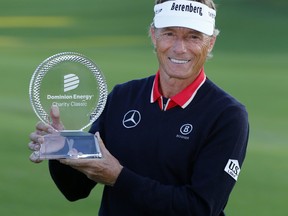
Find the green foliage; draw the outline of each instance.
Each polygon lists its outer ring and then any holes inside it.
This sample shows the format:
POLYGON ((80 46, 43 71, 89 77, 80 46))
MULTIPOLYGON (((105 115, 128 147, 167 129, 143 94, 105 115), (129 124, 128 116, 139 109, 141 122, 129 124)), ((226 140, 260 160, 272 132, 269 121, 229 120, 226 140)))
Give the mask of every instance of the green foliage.
MULTIPOLYGON (((51 55, 65 51, 73 51, 82 53, 95 61, 105 74, 110 91, 115 84, 156 73, 157 63, 148 34, 148 27, 153 17, 153 1, 144 1, 64 0, 60 1, 12 0, 2 0, 0 10, 0 98, 1 133, 0 158, 1 165, 0 208, 1 215, 27 216, 64 215, 97 215, 101 194, 102 186, 96 187, 89 198, 73 203, 67 202, 54 185, 48 173, 47 162, 37 165, 30 162, 28 157, 30 153, 27 147, 30 132, 32 132, 37 121, 29 102, 28 89, 31 76, 38 64, 51 55)), ((242 169, 241 174, 226 209, 228 215, 243 216, 255 215, 268 216, 283 216, 286 211, 285 205, 288 175, 287 174, 288 166, 285 162, 288 153, 287 116, 288 105, 287 98, 287 89, 288 77, 287 70, 288 44, 286 40, 288 18, 287 13, 288 2, 284 0, 271 1, 219 0, 218 5, 217 25, 221 32, 214 51, 214 58, 208 62, 205 69, 208 77, 245 104, 250 115, 251 132, 247 158, 242 169)))

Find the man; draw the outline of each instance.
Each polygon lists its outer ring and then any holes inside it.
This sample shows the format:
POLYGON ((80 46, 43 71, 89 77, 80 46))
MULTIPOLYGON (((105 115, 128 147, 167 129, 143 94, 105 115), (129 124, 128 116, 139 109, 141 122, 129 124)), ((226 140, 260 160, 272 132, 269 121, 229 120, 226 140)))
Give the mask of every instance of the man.
MULTIPOLYGON (((248 137, 248 119, 244 106, 214 84, 205 76, 204 65, 207 57, 212 51, 217 35, 215 27, 215 6, 212 0, 190 1, 157 1, 154 9, 155 15, 150 31, 159 63, 159 69, 156 75, 144 79, 131 81, 121 85, 117 85, 109 95, 105 109, 100 118, 91 126, 90 133, 96 133, 103 156, 103 159, 78 159, 49 160, 49 165, 51 176, 60 190, 68 200, 73 201, 87 197, 97 183, 105 184, 99 215, 106 216, 110 215, 125 216, 171 215, 216 216, 224 215, 224 209, 231 191, 237 180, 245 155, 248 137)), ((29 146, 31 150, 37 150, 43 139, 41 135, 52 132, 52 127, 43 123, 38 123, 35 131, 30 136, 31 142, 29 146)), ((59 110, 53 106, 51 114, 53 122, 52 126, 56 129, 62 129, 59 110)), ((30 159, 35 162, 40 161, 32 155, 30 159)))

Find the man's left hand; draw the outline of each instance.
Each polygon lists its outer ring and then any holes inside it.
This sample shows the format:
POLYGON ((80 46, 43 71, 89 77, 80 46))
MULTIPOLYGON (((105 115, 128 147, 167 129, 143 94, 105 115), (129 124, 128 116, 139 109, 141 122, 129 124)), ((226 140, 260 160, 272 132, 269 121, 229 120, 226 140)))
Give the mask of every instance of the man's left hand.
POLYGON ((75 169, 83 173, 90 179, 96 182, 111 186, 113 186, 115 183, 123 167, 116 158, 112 155, 110 153, 106 148, 101 138, 99 133, 97 132, 96 134, 102 155, 102 158, 98 159, 62 159, 59 161, 63 164, 70 166, 75 169))

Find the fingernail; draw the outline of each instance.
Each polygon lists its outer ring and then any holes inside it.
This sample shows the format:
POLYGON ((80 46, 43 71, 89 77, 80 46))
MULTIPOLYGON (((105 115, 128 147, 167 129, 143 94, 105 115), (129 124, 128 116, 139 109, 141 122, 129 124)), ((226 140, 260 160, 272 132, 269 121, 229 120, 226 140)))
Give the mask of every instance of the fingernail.
POLYGON ((51 109, 51 113, 52 112, 54 116, 59 116, 60 112, 59 114, 59 109, 57 105, 53 104, 51 109))
POLYGON ((37 139, 38 143, 42 144, 40 143, 44 143, 44 138, 43 137, 40 137, 37 139))
POLYGON ((35 151, 39 151, 41 147, 40 145, 35 145, 33 149, 35 151))

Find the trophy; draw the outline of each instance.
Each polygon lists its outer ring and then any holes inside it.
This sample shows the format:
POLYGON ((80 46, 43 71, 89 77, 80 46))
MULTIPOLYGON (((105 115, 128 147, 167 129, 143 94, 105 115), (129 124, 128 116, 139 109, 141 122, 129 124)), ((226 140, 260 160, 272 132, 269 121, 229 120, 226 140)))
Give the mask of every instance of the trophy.
POLYGON ((29 89, 30 102, 34 111, 39 119, 46 124, 51 124, 50 111, 52 106, 56 106, 59 108, 61 121, 65 129, 60 131, 55 129, 55 133, 44 135, 44 142, 39 150, 33 153, 40 159, 50 159, 73 158, 77 159, 84 158, 101 158, 102 156, 97 139, 94 135, 84 131, 101 115, 107 100, 108 91, 104 76, 96 64, 82 54, 71 52, 64 52, 52 56, 43 61, 36 69, 31 79, 29 89))

